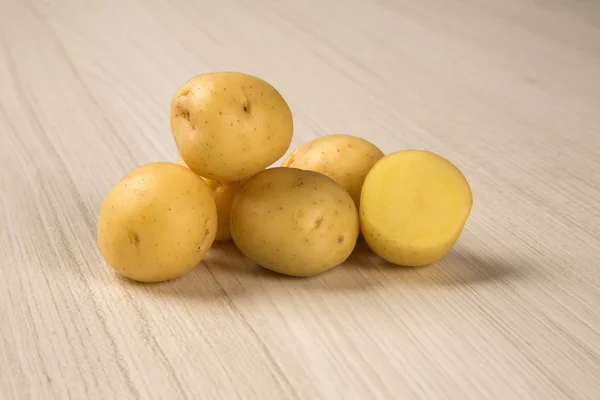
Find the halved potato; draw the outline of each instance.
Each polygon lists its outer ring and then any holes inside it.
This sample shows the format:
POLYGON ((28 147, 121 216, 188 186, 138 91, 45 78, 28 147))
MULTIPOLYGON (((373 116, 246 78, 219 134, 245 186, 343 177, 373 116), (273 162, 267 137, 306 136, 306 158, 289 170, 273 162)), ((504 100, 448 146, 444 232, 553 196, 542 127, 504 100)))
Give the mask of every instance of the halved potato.
POLYGON ((360 206, 360 217, 362 233, 368 245, 375 253, 392 263, 404 266, 419 266, 429 264, 444 256, 456 242, 470 213, 472 202, 472 193, 469 185, 463 174, 454 165, 444 158, 432 152, 416 150, 404 150, 387 155, 372 168, 363 185, 360 206))

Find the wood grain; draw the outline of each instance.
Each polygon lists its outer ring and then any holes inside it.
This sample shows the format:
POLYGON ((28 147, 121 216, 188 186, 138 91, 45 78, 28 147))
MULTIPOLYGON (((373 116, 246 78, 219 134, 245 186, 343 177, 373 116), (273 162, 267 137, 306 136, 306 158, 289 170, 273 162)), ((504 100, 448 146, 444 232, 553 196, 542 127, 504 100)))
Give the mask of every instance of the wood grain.
POLYGON ((0 399, 162 398, 239 399, 600 399, 600 2, 577 0, 371 0, 263 0, 259 1, 127 0, 0 0, 0 256, 3 277, 0 281, 0 399), (175 89, 194 74, 214 70, 238 70, 264 77, 280 90, 291 105, 295 119, 295 146, 324 133, 345 132, 369 138, 387 152, 408 147, 435 150, 459 165, 471 183, 476 198, 472 215, 455 250, 436 265, 415 270, 389 266, 360 245, 348 263, 312 279, 291 279, 264 271, 242 257, 231 244, 218 245, 196 269, 181 279, 157 285, 134 284, 117 277, 104 263, 95 244, 96 213, 106 191, 128 170, 148 161, 176 159, 176 152, 168 127, 168 104, 175 89))

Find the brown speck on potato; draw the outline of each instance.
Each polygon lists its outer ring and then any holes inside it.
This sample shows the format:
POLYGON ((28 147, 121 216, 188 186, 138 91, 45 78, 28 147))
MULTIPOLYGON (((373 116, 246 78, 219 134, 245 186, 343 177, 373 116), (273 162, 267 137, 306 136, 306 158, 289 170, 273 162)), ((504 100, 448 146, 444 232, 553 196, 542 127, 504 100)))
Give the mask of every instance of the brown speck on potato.
POLYGON ((208 229, 205 231, 205 235, 207 235, 207 237, 210 233, 210 229, 208 229))
POLYGON ((323 218, 322 216, 320 217, 316 220, 314 226, 315 224, 314 229, 318 228, 322 223, 323 222, 323 218))
POLYGON ((129 235, 129 240, 130 244, 132 244, 136 246, 138 246, 139 242, 140 239, 138 234, 135 232, 130 232, 129 235))
POLYGON ((339 235, 338 242, 338 243, 342 243, 344 241, 344 237, 342 234, 340 237, 339 235))

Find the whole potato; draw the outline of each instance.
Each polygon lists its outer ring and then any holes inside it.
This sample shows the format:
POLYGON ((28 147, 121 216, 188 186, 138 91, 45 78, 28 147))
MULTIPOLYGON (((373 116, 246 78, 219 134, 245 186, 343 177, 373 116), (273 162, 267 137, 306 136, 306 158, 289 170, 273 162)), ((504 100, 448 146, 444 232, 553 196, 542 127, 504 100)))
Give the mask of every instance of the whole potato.
POLYGON ((330 134, 313 140, 304 144, 293 151, 284 161, 282 166, 315 171, 327 175, 349 192, 357 207, 359 206, 361 190, 364 180, 370 170, 384 155, 382 151, 369 141, 358 137, 345 134, 330 134))
MULTIPOLYGON (((234 182, 221 182, 202 177, 202 178, 212 191, 214 196, 217 210, 217 230, 215 238, 215 241, 226 241, 231 239, 230 224, 230 213, 232 204, 235 197, 242 187, 242 182, 238 181, 234 182)), ((187 166, 181 157, 176 163, 187 168, 187 166)))
POLYGON ((293 130, 292 114, 287 104, 278 91, 265 81, 253 76, 237 72, 219 72, 198 75, 185 83, 178 89, 172 99, 170 115, 171 127, 178 151, 191 170, 204 177, 223 182, 238 181, 247 179, 270 165, 284 155, 291 142, 293 130))
POLYGON ((246 182, 234 201, 231 212, 231 231, 233 239, 240 251, 255 262, 273 271, 294 276, 310 276, 326 271, 343 262, 351 253, 356 243, 359 231, 359 221, 356 207, 348 193, 331 179, 319 173, 292 168, 272 168, 261 172, 246 182))
POLYGON ((385 156, 372 168, 364 182, 360 207, 360 219, 363 236, 371 249, 378 255, 392 263, 404 266, 420 266, 434 262, 446 254, 459 238, 472 207, 472 193, 469 185, 463 174, 451 162, 433 152, 417 150, 403 150, 385 156))
POLYGON ((108 263, 119 273, 131 279, 143 282, 156 282, 175 278, 185 273, 199 263, 214 241, 217 227, 217 213, 214 199, 210 189, 200 177, 188 169, 172 163, 160 162, 143 165, 133 170, 114 185, 103 200, 98 219, 98 240, 100 251, 108 263))

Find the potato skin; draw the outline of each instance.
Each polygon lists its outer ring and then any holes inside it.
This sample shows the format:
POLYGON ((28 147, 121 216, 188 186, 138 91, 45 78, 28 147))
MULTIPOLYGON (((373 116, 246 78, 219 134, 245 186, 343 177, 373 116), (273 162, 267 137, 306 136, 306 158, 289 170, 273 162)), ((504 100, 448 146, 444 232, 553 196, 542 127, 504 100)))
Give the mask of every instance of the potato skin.
POLYGON ((198 75, 185 83, 174 94, 171 104, 170 118, 171 128, 179 153, 189 168, 201 176, 223 182, 240 181, 250 177, 267 167, 284 155, 292 141, 293 127, 292 114, 286 102, 278 91, 262 79, 238 72, 218 72, 198 75))
POLYGON ((215 241, 226 241, 231 239, 230 222, 230 215, 233 202, 238 192, 241 190, 242 186, 241 182, 220 182, 206 178, 202 178, 213 192, 217 209, 217 229, 215 239, 215 241))
POLYGON ((344 134, 330 134, 313 140, 304 144, 293 151, 283 162, 281 166, 315 171, 327 175, 348 191, 358 208, 359 206, 361 190, 365 177, 378 160, 384 156, 382 151, 369 141, 355 136, 344 134))
POLYGON ((231 231, 233 239, 240 251, 259 265, 279 273, 295 276, 310 276, 326 271, 343 262, 351 253, 355 246, 359 231, 359 223, 357 210, 349 194, 332 180, 323 174, 292 168, 279 167, 265 170, 248 180, 234 200, 231 212, 231 231))
MULTIPOLYGON (((217 209, 217 230, 215 238, 215 241, 226 241, 231 239, 230 224, 230 214, 233 201, 238 192, 241 190, 242 182, 238 181, 234 182, 220 182, 207 178, 201 177, 213 192, 214 197, 217 209)), ((179 158, 176 163, 185 167, 188 168, 182 158, 179 158)))
POLYGON ((360 206, 361 231, 369 247, 379 256, 394 264, 411 267, 421 266, 433 263, 449 252, 458 239, 468 218, 472 205, 472 192, 464 175, 448 160, 432 152, 420 150, 403 150, 385 156, 372 168, 364 182, 360 206))
POLYGON ((187 168, 167 162, 159 162, 144 165, 135 169, 126 175, 111 188, 102 203, 98 219, 98 242, 101 253, 110 266, 122 275, 139 282, 159 282, 180 276, 198 264, 211 246, 215 237, 217 226, 217 212, 212 192, 202 179, 187 168))

